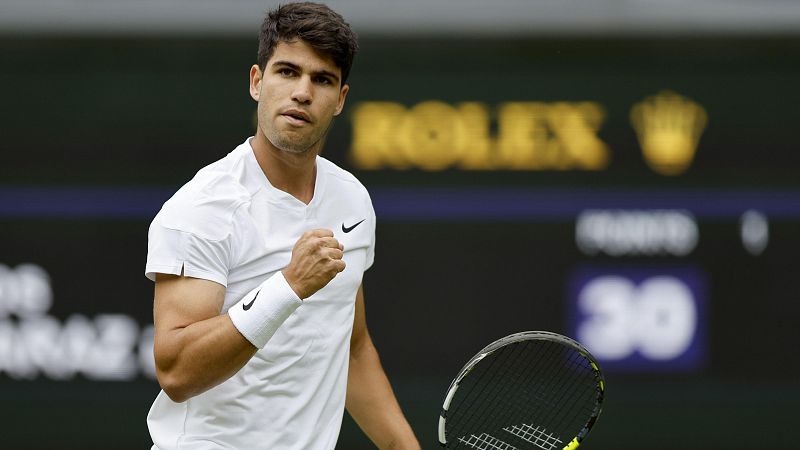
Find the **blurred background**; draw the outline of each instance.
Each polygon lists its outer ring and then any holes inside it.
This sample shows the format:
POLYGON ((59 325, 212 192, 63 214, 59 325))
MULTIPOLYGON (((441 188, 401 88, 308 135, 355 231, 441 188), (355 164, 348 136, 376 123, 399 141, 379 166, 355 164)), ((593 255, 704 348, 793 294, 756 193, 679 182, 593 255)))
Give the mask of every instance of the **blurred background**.
MULTIPOLYGON (((606 407, 584 446, 588 449, 730 449, 789 448, 800 402, 800 290, 796 267, 800 244, 800 148, 797 134, 800 99, 800 3, 786 0, 433 0, 381 1, 329 1, 360 33, 361 49, 353 69, 346 111, 330 134, 324 155, 357 175, 370 190, 379 221, 376 265, 365 275, 369 327, 399 399, 425 448, 436 448, 436 426, 444 391, 463 363, 488 342, 521 330, 551 330, 579 339, 596 355, 607 373, 606 407)), ((0 442, 0 449, 149 449, 145 417, 158 389, 152 363, 152 285, 143 275, 149 223, 164 201, 202 166, 217 160, 253 134, 256 105, 247 92, 249 66, 255 62, 258 25, 272 1, 1 0, 0 5, 0 442)), ((346 417, 338 449, 372 448, 351 420, 346 417)))

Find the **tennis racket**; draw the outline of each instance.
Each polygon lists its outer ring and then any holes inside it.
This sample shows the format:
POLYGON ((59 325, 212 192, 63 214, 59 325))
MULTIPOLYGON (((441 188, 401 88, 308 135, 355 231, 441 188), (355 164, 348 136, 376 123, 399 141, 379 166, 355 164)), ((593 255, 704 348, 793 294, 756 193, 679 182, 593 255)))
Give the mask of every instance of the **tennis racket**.
POLYGON ((604 395, 604 379, 599 366, 589 352, 576 341, 555 333, 539 331, 530 331, 511 335, 495 341, 476 354, 461 370, 449 387, 440 417, 438 430, 440 444, 447 449, 531 450, 572 450, 578 447, 594 424, 600 413, 604 395))

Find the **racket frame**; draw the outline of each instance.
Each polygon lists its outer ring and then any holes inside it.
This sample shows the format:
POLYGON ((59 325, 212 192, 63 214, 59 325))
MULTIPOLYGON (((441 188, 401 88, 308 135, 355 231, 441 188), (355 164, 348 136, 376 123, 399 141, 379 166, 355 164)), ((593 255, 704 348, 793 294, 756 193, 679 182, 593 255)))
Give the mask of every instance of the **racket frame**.
POLYGON ((574 349, 589 362, 594 373, 598 388, 595 407, 585 425, 573 439, 562 450, 573 450, 579 446, 600 415, 605 394, 604 378, 599 365, 589 351, 578 342, 568 337, 556 333, 545 331, 526 331, 513 334, 499 339, 486 346, 468 361, 451 383, 448 389, 439 418, 438 429, 439 444, 443 447, 447 446, 446 427, 447 413, 451 402, 463 379, 467 377, 473 368, 482 360, 494 352, 507 345, 512 343, 530 340, 545 340, 560 343, 574 349))

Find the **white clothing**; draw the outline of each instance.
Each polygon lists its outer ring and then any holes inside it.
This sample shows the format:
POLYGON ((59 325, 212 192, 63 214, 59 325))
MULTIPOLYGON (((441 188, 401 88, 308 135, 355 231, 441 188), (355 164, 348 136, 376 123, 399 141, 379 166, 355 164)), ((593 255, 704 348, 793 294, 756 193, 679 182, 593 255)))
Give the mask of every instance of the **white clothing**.
POLYGON ((224 158, 202 169, 165 204, 150 226, 146 276, 154 281, 156 273, 178 274, 210 280, 227 286, 222 314, 246 294, 289 263, 293 246, 305 230, 329 228, 343 245, 346 268, 322 289, 307 299, 294 311, 262 349, 234 376, 217 386, 182 403, 175 403, 161 390, 148 414, 148 424, 155 449, 165 450, 180 449, 333 449, 337 441, 344 409, 349 358, 349 342, 353 326, 355 298, 363 273, 373 263, 375 239, 375 215, 367 190, 354 176, 321 157, 316 158, 316 178, 313 199, 308 205, 271 185, 258 164, 248 139, 224 158), (343 230, 363 220, 348 233, 343 230))

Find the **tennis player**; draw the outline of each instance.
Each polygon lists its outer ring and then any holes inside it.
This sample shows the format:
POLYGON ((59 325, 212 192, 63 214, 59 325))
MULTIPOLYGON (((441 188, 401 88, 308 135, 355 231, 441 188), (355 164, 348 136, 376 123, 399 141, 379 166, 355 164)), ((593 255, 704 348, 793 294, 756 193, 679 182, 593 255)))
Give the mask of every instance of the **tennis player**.
POLYGON ((358 46, 356 36, 340 15, 320 3, 292 3, 270 10, 261 27, 257 64, 250 68, 250 96, 259 103, 257 132, 223 158, 202 169, 165 204, 150 225, 146 276, 155 282, 155 353, 157 376, 162 388, 146 418, 155 449, 333 449, 336 444, 345 407, 369 438, 381 449, 419 449, 418 443, 395 398, 366 327, 362 275, 373 263, 375 240, 375 214, 367 191, 356 178, 319 155, 334 117, 341 114, 349 88, 347 78, 358 46))

